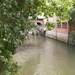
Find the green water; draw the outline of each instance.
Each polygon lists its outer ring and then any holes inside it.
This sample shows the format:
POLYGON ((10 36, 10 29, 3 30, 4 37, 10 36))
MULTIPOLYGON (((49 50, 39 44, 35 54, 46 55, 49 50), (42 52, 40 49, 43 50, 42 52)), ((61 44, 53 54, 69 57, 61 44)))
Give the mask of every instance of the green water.
POLYGON ((62 42, 58 41, 48 38, 40 37, 42 36, 36 37, 37 36, 33 37, 31 37, 33 38, 28 41, 30 42, 29 45, 26 46, 25 42, 21 47, 20 46, 17 50, 17 52, 14 56, 16 60, 19 64, 20 65, 22 66, 19 72, 20 74, 21 75, 75 75, 75 48, 62 42))

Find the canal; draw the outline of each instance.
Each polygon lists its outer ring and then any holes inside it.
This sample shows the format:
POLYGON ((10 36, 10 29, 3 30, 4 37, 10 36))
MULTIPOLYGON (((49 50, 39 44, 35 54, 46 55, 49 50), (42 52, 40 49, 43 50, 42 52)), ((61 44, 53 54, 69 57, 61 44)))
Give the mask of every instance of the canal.
POLYGON ((20 75, 75 75, 75 48, 62 42, 52 39, 44 37, 38 36, 37 37, 35 36, 33 37, 29 40, 29 45, 25 45, 27 44, 25 43, 21 46, 17 48, 17 51, 15 55, 14 54, 14 58, 18 63, 20 66, 21 64, 21 68, 19 72, 20 75))

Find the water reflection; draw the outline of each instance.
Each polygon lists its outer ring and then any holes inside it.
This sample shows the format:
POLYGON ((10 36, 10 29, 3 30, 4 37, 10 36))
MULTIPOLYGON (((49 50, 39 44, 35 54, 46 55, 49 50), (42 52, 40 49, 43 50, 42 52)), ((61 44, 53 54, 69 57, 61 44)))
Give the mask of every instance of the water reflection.
POLYGON ((20 75, 75 75, 75 71, 74 73, 75 67, 75 50, 74 50, 75 48, 67 45, 67 44, 64 43, 59 41, 48 38, 43 37, 39 36, 40 37, 32 37, 32 39, 30 39, 30 44, 29 46, 25 46, 25 44, 17 49, 18 52, 14 55, 14 57, 18 63, 20 63, 21 66, 22 64, 22 69, 20 71, 20 75))

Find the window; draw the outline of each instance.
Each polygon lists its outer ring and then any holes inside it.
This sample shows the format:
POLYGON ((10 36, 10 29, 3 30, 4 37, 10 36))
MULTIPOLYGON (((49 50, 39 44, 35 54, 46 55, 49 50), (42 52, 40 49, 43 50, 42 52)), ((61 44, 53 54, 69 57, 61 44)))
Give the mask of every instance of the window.
POLYGON ((67 28, 67 22, 62 22, 62 28, 67 28))

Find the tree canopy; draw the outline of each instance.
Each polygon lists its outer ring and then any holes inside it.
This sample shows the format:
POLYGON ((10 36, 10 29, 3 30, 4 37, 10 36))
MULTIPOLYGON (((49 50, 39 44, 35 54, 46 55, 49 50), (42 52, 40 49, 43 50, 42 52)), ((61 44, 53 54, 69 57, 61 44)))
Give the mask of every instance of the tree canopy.
POLYGON ((69 15, 71 18, 69 21, 70 24, 75 24, 75 3, 73 3, 73 7, 70 9, 69 14, 69 15))

